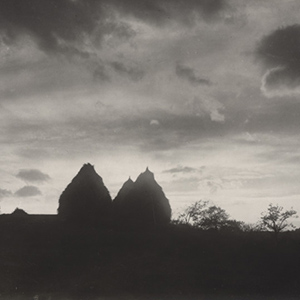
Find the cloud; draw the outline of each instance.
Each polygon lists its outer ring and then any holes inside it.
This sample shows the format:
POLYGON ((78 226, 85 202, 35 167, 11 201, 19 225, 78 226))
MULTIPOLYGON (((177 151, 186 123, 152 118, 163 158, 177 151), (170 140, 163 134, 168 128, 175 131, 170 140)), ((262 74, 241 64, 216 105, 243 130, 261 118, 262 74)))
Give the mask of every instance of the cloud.
POLYGON ((193 112, 197 114, 197 116, 201 116, 207 114, 209 114, 211 121, 222 123, 225 121, 225 117, 222 113, 223 110, 224 112, 224 105, 218 101, 213 98, 209 97, 210 96, 201 95, 201 97, 196 96, 189 102, 189 106, 190 106, 193 112))
POLYGON ((4 189, 0 189, 0 199, 5 198, 3 197, 8 197, 12 195, 12 192, 8 190, 4 189))
POLYGON ((110 77, 104 65, 102 64, 97 64, 93 72, 93 74, 94 78, 103 82, 108 82, 110 81, 110 77))
POLYGON ((197 17, 201 17, 207 21, 218 18, 221 11, 225 10, 228 6, 227 1, 221 0, 197 0, 199 1, 191 0, 182 1, 164 0, 129 0, 125 2, 121 0, 111 1, 118 9, 138 19, 157 25, 162 25, 171 20, 177 20, 189 24, 197 17))
MULTIPOLYGON (((12 1, 4 0, 0 2, 0 45, 4 59, 1 66, 10 69, 3 73, 7 83, 1 78, 0 92, 3 99, 10 99, 50 91, 64 91, 66 87, 72 88, 80 81, 81 83, 94 84, 90 79, 91 75, 97 80, 104 85, 119 79, 117 75, 124 76, 130 80, 137 81, 143 78, 147 70, 150 74, 155 63, 149 68, 141 67, 150 63, 146 57, 149 52, 153 53, 162 46, 155 42, 165 33, 174 29, 174 24, 181 28, 190 28, 190 22, 207 22, 218 19, 220 13, 228 7, 225 0, 190 0, 184 1, 162 0, 131 0, 127 1, 115 0, 76 0, 32 0, 26 1, 16 0, 12 1), (17 73, 16 67, 20 69, 17 73)), ((169 39, 165 40, 163 44, 167 43, 169 39)))
POLYGON ((36 148, 22 148, 17 150, 16 153, 17 155, 22 157, 23 158, 34 160, 48 158, 52 155, 45 149, 41 149, 38 147, 36 148))
POLYGON ((42 194, 40 190, 37 187, 33 186, 24 186, 24 187, 16 191, 15 194, 18 197, 30 197, 40 195, 42 194))
POLYGON ((201 85, 211 85, 211 84, 210 80, 202 78, 199 76, 197 76, 195 70, 189 67, 178 64, 177 63, 176 70, 176 75, 180 78, 182 78, 186 80, 191 84, 196 86, 201 85))
POLYGON ((3 39, 8 45, 21 36, 28 36, 35 40, 41 50, 50 53, 60 52, 61 53, 72 53, 87 57, 89 53, 79 49, 75 46, 77 42, 83 42, 86 35, 91 34, 95 28, 102 14, 101 4, 96 1, 69 1, 65 0, 59 1, 53 0, 47 1, 31 0, 26 2, 19 0, 13 1, 5 0, 0 2, 0 29, 2 32, 3 39))
POLYGON ((44 173, 39 170, 35 169, 24 169, 20 170, 16 176, 16 177, 21 179, 27 182, 44 182, 49 180, 50 178, 50 176, 49 175, 44 173))
POLYGON ((166 150, 183 147, 189 142, 202 140, 209 137, 210 138, 221 135, 225 135, 231 131, 226 122, 216 122, 211 119, 211 116, 206 113, 200 116, 196 115, 186 114, 177 115, 161 111, 157 111, 152 115, 159 116, 161 130, 152 130, 151 126, 146 126, 148 123, 142 119, 135 119, 128 123, 124 122, 122 131, 118 132, 129 138, 126 140, 132 144, 138 144, 140 149, 141 150, 146 152, 151 151, 155 151, 166 150))
POLYGON ((300 34, 300 24, 295 24, 289 26, 283 27, 276 30, 261 39, 256 49, 256 56, 262 64, 265 71, 262 81, 262 90, 266 95, 271 96, 277 95, 282 96, 287 94, 291 91, 295 91, 295 89, 300 88, 300 43, 298 42, 300 34))
POLYGON ((27 1, 17 0, 13 1, 9 0, 2 0, 0 3, 0 30, 2 37, 2 41, 8 45, 14 43, 18 38, 26 36, 34 40, 38 45, 41 50, 47 53, 59 53, 79 56, 83 58, 88 58, 92 55, 87 46, 91 45, 98 46, 103 42, 104 37, 109 37, 112 35, 130 38, 134 33, 131 27, 120 20, 120 16, 130 16, 141 21, 153 23, 158 25, 173 20, 182 20, 187 21, 193 16, 197 15, 206 20, 210 20, 216 18, 221 10, 225 9, 226 5, 224 0, 200 0, 196 1, 192 0, 174 2, 170 0, 130 0, 125 2, 121 0, 102 0, 98 1, 92 0, 79 1, 63 0, 31 0, 27 1))
POLYGON ((134 81, 137 81, 143 78, 144 74, 144 72, 140 69, 136 67, 128 66, 120 62, 119 62, 116 61, 111 63, 111 67, 112 67, 114 71, 122 75, 124 75, 130 79, 134 81))
POLYGON ((186 166, 179 166, 181 165, 177 166, 177 167, 162 171, 164 172, 162 173, 187 173, 198 172, 199 170, 199 169, 186 166))
POLYGON ((150 125, 153 126, 159 126, 160 124, 160 122, 158 120, 154 119, 153 118, 150 122, 150 125))
MULTIPOLYGON (((251 134, 256 133, 260 134, 253 140, 260 144, 262 141, 267 142, 266 138, 271 133, 269 132, 275 133, 282 138, 282 136, 295 138, 299 131, 300 121, 299 117, 300 111, 300 104, 296 97, 293 97, 286 101, 279 102, 264 108, 262 107, 258 113, 253 114, 247 123, 242 127, 251 134), (266 137, 260 135, 264 133, 267 135, 266 137)), ((282 139, 278 142, 281 143, 282 139)), ((251 136, 250 139, 251 142, 251 136)))
POLYGON ((65 130, 59 130, 50 123, 40 120, 29 124, 23 120, 15 120, 5 126, 6 133, 5 140, 6 143, 12 143, 17 140, 22 142, 22 147, 16 149, 16 153, 23 158, 28 158, 33 160, 34 156, 30 155, 28 149, 40 149, 41 153, 37 152, 40 159, 45 159, 51 157, 56 158, 60 155, 69 155, 71 151, 75 153, 95 150, 99 148, 109 148, 122 140, 122 146, 126 147, 130 145, 138 149, 146 152, 151 151, 164 150, 183 147, 190 142, 218 136, 226 136, 234 125, 229 122, 216 122, 211 119, 210 112, 203 111, 202 115, 195 115, 195 112, 177 114, 166 111, 163 109, 146 109, 143 111, 138 111, 128 116, 125 111, 123 115, 114 112, 106 111, 99 117, 99 109, 95 109, 95 115, 91 114, 84 114, 74 117, 65 116, 67 117, 58 124, 65 130), (151 120, 159 120, 159 125, 150 124, 151 120))
POLYGON ((210 193, 213 194, 217 192, 219 191, 217 190, 223 189, 223 188, 222 184, 221 184, 217 182, 211 181, 207 181, 206 184, 209 189, 210 193))
POLYGON ((183 178, 179 178, 168 183, 166 183, 164 184, 164 188, 165 190, 169 190, 173 192, 178 191, 182 192, 186 192, 197 191, 199 187, 199 178, 192 176, 191 177, 183 178))

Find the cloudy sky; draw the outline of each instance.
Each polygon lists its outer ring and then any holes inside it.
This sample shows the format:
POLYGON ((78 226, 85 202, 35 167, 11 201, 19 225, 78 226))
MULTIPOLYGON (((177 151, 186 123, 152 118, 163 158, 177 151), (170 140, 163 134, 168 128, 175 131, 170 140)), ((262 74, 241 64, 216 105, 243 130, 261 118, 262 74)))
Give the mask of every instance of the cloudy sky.
POLYGON ((197 200, 208 199, 225 209, 234 218, 254 223, 271 202, 288 208, 292 206, 300 213, 300 29, 299 17, 300 2, 296 0, 127 0, 0 0, 0 128, 1 132, 0 197, 1 213, 8 213, 19 207, 30 213, 56 213, 59 195, 85 162, 91 162, 114 197, 129 175, 133 179, 148 166, 165 192, 175 213, 188 204, 197 200))

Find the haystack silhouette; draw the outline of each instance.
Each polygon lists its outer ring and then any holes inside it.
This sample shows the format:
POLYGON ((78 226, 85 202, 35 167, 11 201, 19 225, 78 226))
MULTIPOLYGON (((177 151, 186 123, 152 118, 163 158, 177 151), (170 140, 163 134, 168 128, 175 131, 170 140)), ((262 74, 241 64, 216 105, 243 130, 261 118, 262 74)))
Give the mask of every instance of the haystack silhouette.
POLYGON ((121 189, 119 191, 117 195, 113 201, 113 204, 115 208, 122 206, 122 205, 128 194, 133 188, 134 186, 134 182, 130 177, 123 185, 121 189))
POLYGON ((140 230, 160 228, 160 227, 164 226, 170 222, 171 214, 171 208, 168 200, 163 191, 154 178, 154 174, 147 168, 146 171, 140 174, 135 182, 130 179, 125 183, 114 200, 113 202, 114 224, 118 229, 125 230, 140 230))
POLYGON ((94 168, 90 163, 84 164, 84 165, 63 192, 60 197, 59 201, 58 216, 64 221, 78 224, 79 225, 90 225, 109 226, 111 219, 112 200, 108 190, 105 186, 102 179, 96 172, 94 168))
POLYGON ((27 217, 29 216, 23 209, 17 208, 11 213, 12 218, 13 217, 20 218, 27 217))

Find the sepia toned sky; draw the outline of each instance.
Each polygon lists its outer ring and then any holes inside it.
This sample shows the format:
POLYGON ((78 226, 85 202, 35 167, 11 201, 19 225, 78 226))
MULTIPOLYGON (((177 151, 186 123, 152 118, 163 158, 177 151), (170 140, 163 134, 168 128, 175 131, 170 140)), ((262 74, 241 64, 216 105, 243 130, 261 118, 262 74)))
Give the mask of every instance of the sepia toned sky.
POLYGON ((0 184, 0 204, 2 213, 8 213, 19 207, 30 213, 56 213, 59 195, 85 162, 91 162, 114 197, 129 175, 134 180, 148 165, 169 198, 174 214, 190 203, 200 199, 209 200, 227 210, 231 217, 248 222, 256 222, 270 202, 300 211, 300 25, 299 18, 300 2, 296 0, 127 0, 2 0, 0 4, 0 184))

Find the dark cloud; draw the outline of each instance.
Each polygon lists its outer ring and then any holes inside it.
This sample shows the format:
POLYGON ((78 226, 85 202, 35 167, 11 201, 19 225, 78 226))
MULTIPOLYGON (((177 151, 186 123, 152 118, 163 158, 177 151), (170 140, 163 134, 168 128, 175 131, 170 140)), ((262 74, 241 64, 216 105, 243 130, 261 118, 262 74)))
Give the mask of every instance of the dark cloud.
MULTIPOLYGON (((44 149, 53 157, 57 157, 63 153, 67 153, 73 149, 80 151, 91 150, 91 147, 97 148, 102 147, 109 147, 116 144, 120 145, 121 140, 123 146, 131 145, 144 151, 148 151, 165 150, 183 146, 192 141, 198 140, 211 137, 224 136, 233 130, 237 130, 237 126, 229 120, 222 123, 218 122, 214 122, 208 114, 204 114, 200 116, 193 114, 175 114, 159 109, 153 110, 146 110, 142 113, 130 116, 126 115, 119 115, 108 110, 107 116, 103 115, 100 119, 98 116, 92 117, 85 115, 73 117, 67 117, 63 122, 59 123, 59 127, 54 125, 50 122, 43 120, 29 122, 26 120, 14 120, 5 126, 6 135, 2 137, 2 142, 9 143, 16 141, 22 142, 22 148, 17 151, 23 158, 25 149, 44 149), (159 120, 160 125, 156 126, 150 125, 150 120, 159 120)), ((28 158, 28 150, 25 153, 28 158)), ((34 159, 31 155, 29 159, 34 159)))
POLYGON ((274 31, 270 34, 262 38, 256 49, 256 55, 261 62, 262 62, 266 72, 263 82, 263 88, 272 90, 282 87, 293 89, 300 86, 300 25, 298 24, 280 28, 274 31))
POLYGON ((14 193, 18 197, 30 197, 40 195, 42 194, 40 190, 37 187, 33 186, 25 186, 14 193))
POLYGON ((154 23, 158 25, 173 20, 189 20, 196 15, 202 16, 204 19, 209 20, 215 17, 226 7, 225 0, 188 0, 184 1, 162 0, 130 0, 126 1, 118 0, 46 0, 2 0, 0 3, 0 32, 2 36, 2 41, 7 44, 11 44, 21 36, 26 36, 31 38, 36 41, 42 51, 49 53, 56 53, 71 54, 87 58, 92 54, 85 49, 87 44, 98 46, 103 42, 103 37, 109 37, 114 34, 116 37, 129 38, 135 34, 130 26, 120 21, 118 15, 129 15, 142 21, 154 23))
POLYGON ((262 133, 272 133, 283 134, 287 136, 293 135, 297 136, 299 131, 300 121, 299 114, 300 116, 300 103, 296 101, 286 101, 272 104, 270 102, 267 108, 262 109, 251 116, 248 120, 249 121, 242 126, 247 131, 251 133, 255 132, 262 133))
POLYGON ((97 31, 99 42, 101 41, 101 37, 105 36, 106 38, 105 42, 111 45, 114 43, 111 39, 112 36, 116 37, 118 41, 116 42, 119 43, 125 41, 135 36, 136 36, 137 33, 132 29, 130 25, 124 22, 117 20, 115 20, 111 17, 105 19, 105 23, 102 24, 100 28, 99 26, 97 31))
POLYGON ((227 7, 225 0, 188 0, 184 1, 164 0, 136 0, 120 1, 116 1, 112 1, 118 8, 123 10, 124 12, 137 18, 146 21, 159 25, 161 25, 171 20, 177 19, 186 23, 191 23, 196 16, 200 16, 206 20, 210 20, 218 17, 219 12, 227 7))
POLYGON ((173 168, 163 171, 163 173, 188 173, 197 172, 198 170, 198 169, 190 167, 184 166, 186 167, 182 166, 178 166, 174 168, 173 168))
POLYGON ((4 189, 0 189, 0 199, 4 198, 5 197, 11 196, 12 194, 12 192, 8 190, 4 189))
POLYGON ((93 74, 95 79, 105 82, 106 82, 110 81, 110 77, 104 65, 97 65, 95 69, 94 70, 93 74))
POLYGON ((123 75, 127 76, 130 79, 134 81, 137 81, 143 78, 144 74, 144 72, 140 69, 136 67, 127 66, 124 64, 120 62, 113 62, 112 61, 111 66, 114 70, 115 71, 120 74, 123 75))
POLYGON ((176 75, 180 78, 182 78, 188 81, 190 84, 195 85, 209 85, 211 84, 210 80, 203 78, 202 78, 196 74, 195 70, 189 67, 178 64, 177 63, 176 70, 176 75))
POLYGON ((27 1, 17 0, 4 0, 0 2, 0 29, 2 33, 4 41, 8 43, 12 42, 21 35, 27 35, 34 39, 42 50, 46 52, 63 52, 67 53, 72 52, 85 56, 89 55, 83 51, 78 51, 74 44, 79 41, 83 41, 86 35, 90 34, 95 28, 102 15, 101 3, 97 1, 79 1, 57 0, 31 0, 27 1))
POLYGON ((193 141, 202 140, 206 138, 212 138, 216 136, 226 136, 231 130, 231 124, 227 122, 223 123, 215 122, 211 120, 210 116, 206 115, 201 116, 189 115, 177 115, 165 112, 161 112, 157 111, 154 115, 160 119, 160 126, 155 128, 146 124, 145 120, 133 120, 128 123, 124 123, 123 132, 126 137, 130 131, 130 138, 133 142, 137 142, 140 149, 145 152, 167 150, 182 147, 193 141), (133 125, 138 121, 138 125, 133 125), (129 127, 129 131, 125 129, 129 127))
POLYGON ((94 79, 99 80, 103 82, 107 82, 111 81, 111 76, 113 71, 114 72, 133 81, 137 81, 142 79, 145 73, 142 69, 136 66, 130 66, 118 61, 112 61, 114 62, 109 62, 105 63, 103 62, 99 63, 99 62, 94 65, 93 70, 94 79))
POLYGON ((39 170, 35 169, 24 169, 20 170, 16 176, 16 177, 21 179, 27 182, 44 182, 49 180, 50 178, 50 176, 49 175, 44 173, 39 170))

